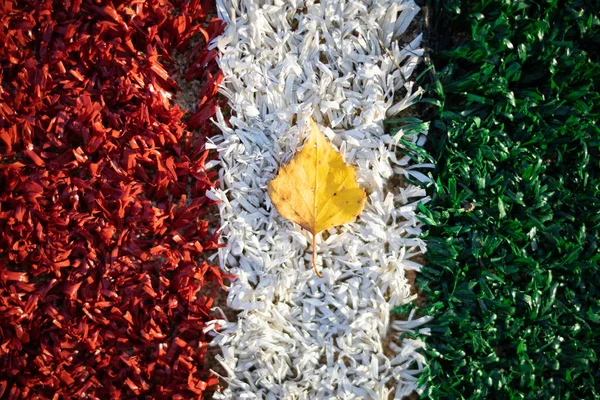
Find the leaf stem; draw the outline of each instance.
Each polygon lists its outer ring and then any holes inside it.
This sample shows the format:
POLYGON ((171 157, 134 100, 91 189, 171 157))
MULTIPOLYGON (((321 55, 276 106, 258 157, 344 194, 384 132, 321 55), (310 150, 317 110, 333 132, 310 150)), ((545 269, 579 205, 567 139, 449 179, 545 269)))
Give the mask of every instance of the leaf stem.
POLYGON ((313 268, 318 277, 323 278, 324 276, 317 270, 316 257, 316 234, 313 234, 312 237, 312 260, 313 268))

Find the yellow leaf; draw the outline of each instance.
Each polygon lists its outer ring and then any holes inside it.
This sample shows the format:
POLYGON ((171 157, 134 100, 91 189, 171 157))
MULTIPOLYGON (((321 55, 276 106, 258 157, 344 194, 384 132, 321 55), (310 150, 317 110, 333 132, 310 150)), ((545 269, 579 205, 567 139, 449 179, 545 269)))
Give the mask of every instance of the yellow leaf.
POLYGON ((321 132, 315 122, 311 118, 310 125, 310 135, 301 151, 295 155, 289 163, 281 167, 276 178, 269 182, 268 192, 272 202, 280 214, 287 219, 297 223, 302 227, 312 233, 312 258, 313 268, 319 277, 323 277, 318 271, 316 265, 316 248, 315 235, 326 229, 354 221, 363 209, 366 199, 365 191, 359 187, 354 167, 347 165, 341 156, 321 132))

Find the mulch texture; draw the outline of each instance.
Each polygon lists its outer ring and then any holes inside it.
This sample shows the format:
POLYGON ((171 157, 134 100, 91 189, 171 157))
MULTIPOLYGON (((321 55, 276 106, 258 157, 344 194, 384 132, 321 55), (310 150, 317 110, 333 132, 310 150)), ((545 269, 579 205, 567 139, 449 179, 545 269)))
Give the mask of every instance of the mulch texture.
POLYGON ((206 17, 214 6, 210 1, 180 1, 4 0, 0 6, 0 324, 0 398, 97 398, 108 399, 154 398, 183 399, 196 398, 217 385, 218 379, 203 366, 207 345, 206 330, 214 295, 221 289, 223 276, 217 267, 206 262, 206 252, 218 248, 216 226, 203 219, 213 203, 205 192, 215 185, 216 175, 203 167, 209 155, 203 145, 212 132, 210 120, 218 103, 215 97, 222 75, 216 63, 216 51, 207 49, 207 43, 223 30, 223 22, 206 17), (203 82, 195 111, 185 122, 183 110, 172 105, 171 96, 178 88, 170 73, 171 54, 188 49, 192 66, 185 77, 203 82), (187 48, 193 35, 200 40, 194 49, 187 48))

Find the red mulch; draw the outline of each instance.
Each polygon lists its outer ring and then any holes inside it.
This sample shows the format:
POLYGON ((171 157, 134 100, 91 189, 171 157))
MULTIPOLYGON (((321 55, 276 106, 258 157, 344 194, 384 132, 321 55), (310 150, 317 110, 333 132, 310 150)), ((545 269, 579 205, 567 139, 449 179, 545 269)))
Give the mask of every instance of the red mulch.
POLYGON ((207 250, 218 248, 214 226, 203 220, 213 203, 204 194, 215 184, 216 174, 203 169, 208 155, 203 146, 212 129, 208 120, 215 112, 217 85, 223 77, 216 64, 216 53, 207 49, 205 44, 224 29, 220 20, 207 21, 213 1, 142 0, 0 0, 0 398, 57 399, 199 398, 219 382, 203 365, 207 346, 204 331, 215 292, 221 289, 223 275, 218 268, 203 261, 207 250), (205 83, 197 110, 186 123, 182 119, 184 112, 170 102, 169 95, 178 89, 169 72, 170 53, 185 50, 194 33, 203 38, 191 55, 195 61, 186 78, 200 80, 205 83), (195 136, 187 130, 198 128, 195 136))

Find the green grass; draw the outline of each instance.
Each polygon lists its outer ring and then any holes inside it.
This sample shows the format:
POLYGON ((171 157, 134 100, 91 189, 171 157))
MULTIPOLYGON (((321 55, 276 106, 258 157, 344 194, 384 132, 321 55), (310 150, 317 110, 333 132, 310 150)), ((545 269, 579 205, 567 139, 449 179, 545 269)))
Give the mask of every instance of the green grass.
POLYGON ((600 397, 600 279, 599 272, 600 210, 600 20, 599 1, 544 1, 476 0, 472 1, 448 1, 431 5, 438 37, 452 37, 456 40, 444 43, 445 50, 431 54, 437 78, 430 86, 438 110, 431 123, 429 150, 435 160, 433 202, 422 208, 424 221, 429 222, 427 263, 417 281, 428 303, 418 312, 434 316, 431 337, 426 337, 428 368, 420 379, 426 388, 422 398, 447 399, 592 399, 600 397))

